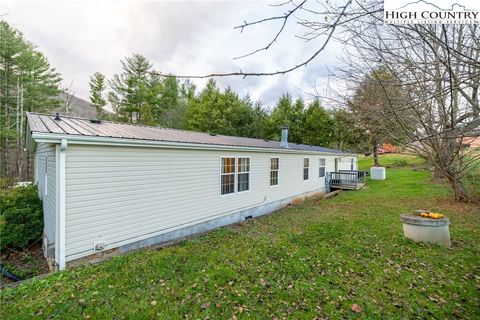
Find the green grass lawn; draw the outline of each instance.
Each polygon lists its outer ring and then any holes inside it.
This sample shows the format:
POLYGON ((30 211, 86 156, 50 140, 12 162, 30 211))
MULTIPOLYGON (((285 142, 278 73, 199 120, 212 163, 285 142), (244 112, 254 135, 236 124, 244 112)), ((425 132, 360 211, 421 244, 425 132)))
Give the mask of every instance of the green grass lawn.
MULTIPOLYGON (((270 215, 209 233, 160 250, 145 250, 114 258, 99 265, 78 268, 28 282, 14 289, 4 289, 1 295, 1 319, 41 318, 142 319, 264 319, 407 318, 480 318, 480 256, 480 209, 475 204, 459 204, 452 202, 446 186, 432 184, 428 172, 394 167, 387 169, 387 181, 369 181, 366 190, 345 192, 334 198, 319 201, 311 200, 299 206, 285 209, 270 215), (451 220, 452 248, 414 243, 404 239, 399 215, 415 209, 425 209, 445 213, 451 220), (358 314, 351 310, 354 303, 362 309, 358 314)), ((366 168, 372 164, 369 159, 362 159, 361 166, 366 168)), ((394 162, 394 156, 384 156, 382 160, 394 162)), ((409 162, 422 163, 417 158, 408 158, 409 162)))

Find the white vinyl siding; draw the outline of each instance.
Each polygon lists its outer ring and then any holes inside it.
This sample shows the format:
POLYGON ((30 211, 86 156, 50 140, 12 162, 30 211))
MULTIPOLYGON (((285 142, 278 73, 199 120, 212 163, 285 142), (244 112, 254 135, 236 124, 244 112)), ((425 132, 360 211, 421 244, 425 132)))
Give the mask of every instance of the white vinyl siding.
POLYGON ((56 161, 55 144, 39 143, 36 150, 34 163, 37 182, 39 190, 39 197, 43 200, 44 223, 44 232, 47 238, 49 244, 53 244, 55 241, 55 234, 56 204, 56 161))
POLYGON ((279 185, 274 188, 270 188, 270 179, 271 153, 241 152, 231 152, 208 150, 193 150, 128 147, 73 145, 69 143, 67 151, 66 172, 66 248, 67 262, 93 253, 93 243, 103 241, 108 249, 131 243, 239 211, 316 190, 325 190, 324 179, 311 179, 305 182, 298 172, 302 170, 304 154, 282 154, 278 156, 281 163, 281 169, 278 173, 279 185), (220 195, 222 179, 218 176, 223 158, 249 158, 249 192, 240 192, 227 196, 220 195))
POLYGON ((353 170, 357 170, 357 163, 356 158, 353 158, 349 156, 345 156, 347 157, 337 157, 338 161, 338 170, 352 170, 352 159, 353 161, 353 170))

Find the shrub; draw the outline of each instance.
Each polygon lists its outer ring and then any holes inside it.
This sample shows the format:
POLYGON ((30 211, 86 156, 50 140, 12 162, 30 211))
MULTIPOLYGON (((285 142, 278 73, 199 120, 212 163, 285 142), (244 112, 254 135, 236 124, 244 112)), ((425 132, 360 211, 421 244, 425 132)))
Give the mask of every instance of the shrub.
POLYGON ((29 185, 12 189, 2 190, 2 196, 0 200, 0 233, 1 237, 0 244, 0 249, 10 248, 15 249, 23 249, 33 242, 41 238, 43 231, 43 217, 42 202, 38 197, 37 187, 33 185, 29 185))
POLYGON ((397 167, 403 167, 407 166, 408 163, 407 162, 405 159, 396 159, 393 161, 393 165, 397 167))

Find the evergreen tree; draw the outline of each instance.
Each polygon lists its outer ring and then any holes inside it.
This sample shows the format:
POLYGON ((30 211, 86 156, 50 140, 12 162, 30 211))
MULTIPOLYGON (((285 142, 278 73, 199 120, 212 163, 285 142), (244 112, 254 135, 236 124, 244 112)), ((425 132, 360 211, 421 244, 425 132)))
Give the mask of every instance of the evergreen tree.
POLYGON ((303 131, 304 113, 304 99, 298 98, 294 103, 290 94, 284 93, 280 98, 272 112, 266 126, 267 136, 270 139, 279 140, 281 135, 280 126, 286 124, 290 126, 289 131, 289 141, 295 143, 302 143, 303 139, 302 135, 303 131))
POLYGON ((332 143, 332 147, 342 150, 364 151, 365 138, 360 129, 356 126, 353 115, 348 110, 340 109, 338 110, 332 111, 333 127, 332 134, 333 132, 332 143))
POLYGON ((106 87, 105 80, 105 76, 99 72, 95 72, 90 78, 89 87, 90 85, 90 99, 91 103, 96 109, 97 114, 97 118, 100 118, 103 112, 103 109, 107 102, 103 97, 103 93, 106 87))
POLYGON ((172 91, 177 90, 178 95, 175 101, 170 104, 174 107, 170 107, 164 112, 163 117, 161 124, 166 127, 173 128, 182 129, 186 129, 186 114, 189 103, 195 98, 195 91, 196 87, 191 81, 187 80, 181 82, 175 81, 177 84, 176 88, 172 85, 172 91))
POLYGON ((192 99, 189 104, 186 114, 186 128, 192 130, 229 135, 248 136, 249 134, 247 127, 252 121, 252 114, 248 104, 244 101, 232 90, 228 88, 221 92, 213 79, 210 79, 205 87, 198 96, 192 99))
POLYGON ((159 102, 161 91, 161 81, 159 76, 155 75, 152 71, 152 64, 143 56, 135 53, 132 57, 128 57, 121 61, 122 67, 122 73, 114 75, 112 80, 109 83, 112 91, 109 95, 110 102, 115 100, 118 120, 146 124, 155 124, 156 116, 162 111, 159 102))
POLYGON ((310 103, 305 113, 303 128, 303 137, 304 143, 312 145, 321 146, 330 146, 332 142, 333 134, 333 120, 329 113, 322 107, 319 100, 316 99, 310 103))
POLYGON ((58 97, 60 93, 59 84, 61 80, 60 75, 52 68, 44 55, 36 49, 34 45, 26 40, 21 32, 11 27, 6 21, 0 21, 0 89, 0 103, 2 110, 0 116, 0 146, 1 152, 0 163, 2 176, 8 178, 19 177, 23 179, 30 179, 31 172, 30 168, 31 160, 28 154, 24 150, 24 142, 25 122, 24 111, 47 112, 57 107, 60 102, 58 97))

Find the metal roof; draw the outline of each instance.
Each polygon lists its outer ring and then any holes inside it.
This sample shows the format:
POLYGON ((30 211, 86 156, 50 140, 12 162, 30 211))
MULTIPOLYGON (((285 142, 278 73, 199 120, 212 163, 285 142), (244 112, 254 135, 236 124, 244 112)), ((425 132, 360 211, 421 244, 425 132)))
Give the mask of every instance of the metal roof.
MULTIPOLYGON (((177 143, 202 144, 224 146, 247 147, 274 149, 282 149, 279 141, 271 141, 260 139, 212 134, 208 133, 189 131, 167 128, 128 124, 103 121, 96 123, 89 119, 65 116, 60 116, 60 120, 55 120, 55 116, 51 115, 32 113, 28 112, 27 115, 28 122, 31 133, 44 133, 56 135, 67 135, 87 137, 97 137, 129 139, 151 141, 157 141, 177 143)), ((292 143, 290 141, 288 150, 309 151, 331 153, 345 153, 342 151, 323 147, 292 143)))

